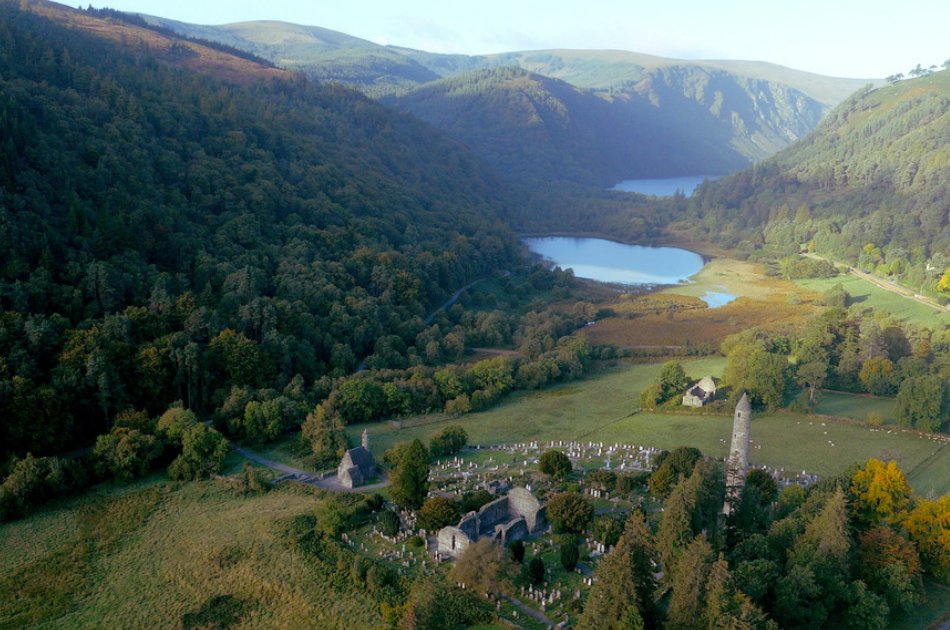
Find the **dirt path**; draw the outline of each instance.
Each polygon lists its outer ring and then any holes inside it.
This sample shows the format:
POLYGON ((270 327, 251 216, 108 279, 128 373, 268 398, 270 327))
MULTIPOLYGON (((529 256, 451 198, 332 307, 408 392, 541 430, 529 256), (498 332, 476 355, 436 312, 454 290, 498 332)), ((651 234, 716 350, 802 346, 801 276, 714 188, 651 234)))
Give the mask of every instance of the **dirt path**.
MULTIPOLYGON (((352 490, 341 485, 335 476, 321 478, 311 472, 285 465, 265 457, 247 448, 235 446, 235 451, 246 459, 284 474, 276 481, 292 481, 334 492, 351 492, 352 490)), ((384 476, 382 480, 376 483, 358 487, 359 491, 379 489, 389 485, 389 478, 384 476)))
POLYGON ((556 623, 541 612, 526 605, 516 598, 506 595, 501 595, 504 599, 516 607, 521 611, 539 622, 551 627, 556 626, 556 623))
POLYGON ((910 299, 940 312, 950 313, 950 307, 946 307, 927 297, 915 293, 911 290, 895 283, 878 277, 872 274, 860 270, 844 263, 812 253, 804 254, 811 258, 825 260, 835 265, 845 266, 851 274, 868 282, 883 290, 890 292, 907 299, 910 299))

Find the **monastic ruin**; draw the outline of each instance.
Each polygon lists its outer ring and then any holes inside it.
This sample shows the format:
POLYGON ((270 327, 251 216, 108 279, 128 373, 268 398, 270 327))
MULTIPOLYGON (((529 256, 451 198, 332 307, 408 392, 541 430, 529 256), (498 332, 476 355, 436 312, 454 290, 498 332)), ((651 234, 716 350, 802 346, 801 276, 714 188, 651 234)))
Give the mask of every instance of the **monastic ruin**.
POLYGON ((735 410, 734 421, 730 451, 726 464, 726 493, 723 513, 728 516, 735 505, 737 505, 743 489, 748 470, 748 456, 751 425, 751 405, 747 393, 743 394, 735 410))
POLYGON ((376 476, 377 471, 375 461, 369 449, 369 438, 368 431, 364 429, 361 441, 361 446, 346 451, 337 469, 337 477, 341 485, 350 489, 364 485, 371 479, 376 476))
POLYGON ((682 403, 684 406, 701 407, 715 399, 716 395, 717 389, 714 379, 710 376, 706 376, 689 388, 682 398, 682 403))
POLYGON ((477 512, 472 511, 463 516, 457 525, 444 527, 438 532, 438 552, 456 558, 472 543, 483 537, 490 536, 504 545, 526 538, 547 529, 546 510, 531 492, 524 488, 515 487, 508 494, 485 505, 477 512))

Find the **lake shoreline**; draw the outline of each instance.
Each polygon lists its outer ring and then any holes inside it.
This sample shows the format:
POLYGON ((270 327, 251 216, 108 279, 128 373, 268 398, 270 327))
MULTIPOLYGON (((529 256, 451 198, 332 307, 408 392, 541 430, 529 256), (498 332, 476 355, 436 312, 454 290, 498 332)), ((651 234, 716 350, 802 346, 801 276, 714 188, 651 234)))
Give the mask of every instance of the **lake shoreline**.
POLYGON ((567 232, 555 231, 553 232, 532 232, 518 233, 517 238, 523 243, 523 239, 532 238, 560 237, 567 238, 593 238, 600 239, 623 245, 650 247, 661 247, 683 249, 701 257, 705 265, 722 256, 710 254, 694 249, 692 244, 679 243, 675 241, 656 242, 649 240, 642 242, 633 242, 600 232, 567 232))
POLYGON ((615 239, 605 239, 597 237, 579 236, 575 234, 559 236, 522 236, 521 240, 532 254, 563 269, 572 269, 575 276, 596 281, 608 285, 647 287, 672 286, 686 283, 705 266, 706 262, 701 254, 678 247, 626 243, 615 239))

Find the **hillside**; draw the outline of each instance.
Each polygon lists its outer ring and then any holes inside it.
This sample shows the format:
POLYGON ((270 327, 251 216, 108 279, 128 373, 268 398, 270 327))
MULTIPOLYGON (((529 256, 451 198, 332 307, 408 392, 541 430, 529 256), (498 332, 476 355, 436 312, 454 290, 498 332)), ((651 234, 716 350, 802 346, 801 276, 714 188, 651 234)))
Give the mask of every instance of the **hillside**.
POLYGON ((794 252, 807 244, 821 253, 900 280, 917 290, 931 288, 950 263, 950 207, 947 195, 950 178, 950 70, 859 92, 834 110, 810 136, 759 165, 705 186, 694 198, 690 230, 694 236, 734 242, 744 240, 794 252))
POLYGON ((361 358, 385 348, 406 354, 416 341, 424 314, 470 280, 509 266, 517 256, 516 240, 499 220, 511 205, 504 188, 468 151, 407 116, 395 114, 356 92, 339 86, 323 86, 258 65, 272 79, 229 81, 230 71, 195 72, 192 67, 203 58, 190 55, 180 64, 164 53, 177 43, 152 31, 39 2, 26 4, 34 13, 7 2, 0 4, 0 251, 0 406, 2 451, 50 453, 109 429, 116 413, 131 407, 157 413, 178 398, 201 413, 215 408, 233 385, 281 389, 299 374, 307 381, 353 370, 361 358))
POLYGON ((478 56, 437 54, 377 44, 325 29, 274 22, 250 22, 217 26, 195 26, 149 16, 149 22, 192 36, 217 40, 265 57, 280 66, 300 70, 317 79, 343 82, 423 118, 467 144, 489 161, 506 165, 517 160, 519 168, 513 172, 546 182, 567 180, 583 185, 606 186, 626 178, 728 173, 767 157, 807 134, 827 111, 867 81, 826 77, 760 62, 732 61, 682 61, 623 51, 549 50, 478 56), (517 68, 531 75, 506 73, 496 74, 503 68, 517 68), (560 150, 574 150, 574 155, 557 155, 560 150))
POLYGON ((405 95, 383 100, 428 122, 471 147, 487 161, 525 179, 563 181, 608 186, 623 179, 674 176, 688 173, 725 174, 768 156, 807 133, 822 118, 823 106, 794 89, 760 80, 739 78, 721 71, 682 66, 670 66, 650 74, 631 89, 611 93, 597 92, 514 68, 475 71, 423 86, 405 95))

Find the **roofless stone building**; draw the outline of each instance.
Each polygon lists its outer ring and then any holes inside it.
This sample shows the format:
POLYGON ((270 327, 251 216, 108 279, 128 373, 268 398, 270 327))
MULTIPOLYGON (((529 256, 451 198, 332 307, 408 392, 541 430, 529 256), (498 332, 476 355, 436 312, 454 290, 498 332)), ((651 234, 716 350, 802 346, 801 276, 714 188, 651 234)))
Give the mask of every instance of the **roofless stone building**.
POLYGON ((726 493, 723 513, 728 516, 732 509, 733 505, 737 504, 744 486, 748 470, 748 456, 751 425, 751 405, 747 393, 743 394, 735 409, 734 420, 730 450, 726 464, 726 493))
POLYGON ((456 558, 472 543, 483 537, 491 537, 504 545, 527 538, 547 528, 546 509, 531 492, 524 488, 515 487, 508 494, 485 505, 477 512, 472 511, 463 516, 456 526, 447 526, 438 531, 438 551, 442 554, 456 558))

